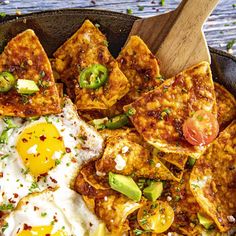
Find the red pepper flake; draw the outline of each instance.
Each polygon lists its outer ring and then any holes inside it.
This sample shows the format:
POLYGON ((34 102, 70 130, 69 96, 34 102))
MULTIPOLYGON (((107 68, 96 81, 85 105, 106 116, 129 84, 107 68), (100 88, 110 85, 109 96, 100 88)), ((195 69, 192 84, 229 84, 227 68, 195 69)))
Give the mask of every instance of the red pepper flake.
POLYGON ((24 143, 28 142, 29 141, 25 138, 23 138, 22 141, 24 143))
POLYGON ((57 180, 51 177, 50 176, 50 179, 53 183, 57 183, 57 180))
POLYGON ((70 160, 74 163, 76 163, 78 161, 74 158, 73 158, 70 160))
POLYGON ((3 176, 3 172, 0 172, 0 178, 4 177, 3 176))
POLYGON ((67 147, 66 148, 66 153, 70 153, 71 151, 71 149, 67 147))
POLYGON ((34 211, 40 210, 39 209, 39 207, 35 206, 34 207, 34 211))
POLYGON ((32 228, 33 227, 26 224, 24 224, 23 229, 26 230, 31 230, 32 228))
POLYGON ((43 141, 47 138, 46 137, 45 135, 41 135, 40 138, 41 141, 43 141))
POLYGON ((63 140, 62 137, 63 136, 59 136, 57 139, 61 141, 63 140))
POLYGON ((18 198, 19 195, 16 193, 13 194, 14 198, 18 198))
POLYGON ((13 200, 12 199, 11 197, 10 199, 8 199, 9 202, 13 204, 15 204, 17 202, 13 200))

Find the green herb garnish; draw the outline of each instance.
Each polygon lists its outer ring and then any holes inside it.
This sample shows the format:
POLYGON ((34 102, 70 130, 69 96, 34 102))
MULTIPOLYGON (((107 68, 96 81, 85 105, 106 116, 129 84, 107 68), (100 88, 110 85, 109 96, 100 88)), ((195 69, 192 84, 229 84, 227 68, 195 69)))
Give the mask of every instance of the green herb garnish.
POLYGON ((228 50, 232 48, 236 41, 234 38, 233 40, 229 41, 226 46, 227 51, 228 50))

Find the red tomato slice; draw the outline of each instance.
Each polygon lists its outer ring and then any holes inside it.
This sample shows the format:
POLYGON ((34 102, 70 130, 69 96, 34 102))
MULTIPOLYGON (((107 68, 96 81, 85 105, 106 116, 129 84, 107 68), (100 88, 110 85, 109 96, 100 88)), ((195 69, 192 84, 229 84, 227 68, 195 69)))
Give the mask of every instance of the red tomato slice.
POLYGON ((193 117, 189 118, 184 122, 183 127, 183 133, 186 140, 191 144, 195 146, 204 145, 206 145, 210 143, 217 137, 219 130, 219 125, 217 120, 215 116, 211 113, 207 111, 202 110, 196 111, 193 116, 193 117))

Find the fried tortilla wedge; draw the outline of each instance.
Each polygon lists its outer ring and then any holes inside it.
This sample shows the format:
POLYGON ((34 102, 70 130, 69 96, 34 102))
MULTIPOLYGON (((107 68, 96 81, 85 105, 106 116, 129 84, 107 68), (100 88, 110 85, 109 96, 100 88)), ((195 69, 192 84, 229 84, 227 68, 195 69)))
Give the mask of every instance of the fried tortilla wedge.
POLYGON ((107 187, 105 180, 107 180, 107 177, 90 177, 96 175, 96 171, 94 167, 94 162, 92 161, 82 168, 81 171, 77 177, 75 182, 74 189, 82 195, 89 209, 95 213, 99 218, 105 222, 107 227, 111 233, 111 235, 121 235, 125 232, 129 230, 129 226, 127 217, 131 214, 136 210, 142 206, 142 202, 137 203, 129 199, 123 195, 107 187))
POLYGON ((171 153, 175 153, 192 156, 196 158, 200 156, 204 148, 190 145, 185 139, 183 135, 182 128, 184 122, 187 118, 191 117, 194 112, 201 109, 209 111, 216 115, 217 115, 216 102, 214 88, 210 66, 208 62, 203 62, 180 73, 176 76, 167 80, 157 88, 144 95, 131 104, 124 107, 125 112, 128 112, 134 114, 130 118, 138 132, 143 136, 145 140, 158 149, 164 152, 171 153))
POLYGON ((236 120, 236 101, 233 95, 228 91, 221 85, 217 83, 214 83, 216 98, 218 115, 217 117, 219 124, 220 128, 220 132, 221 131, 227 127, 235 118, 236 120))
POLYGON ((129 82, 118 66, 118 64, 111 55, 107 47, 106 37, 88 20, 86 20, 78 31, 59 48, 54 54, 55 59, 54 66, 61 76, 61 80, 65 82, 69 96, 75 103, 79 110, 100 109, 108 109, 126 94, 129 90, 129 82), (78 82, 81 71, 95 64, 100 64, 104 66, 108 69, 108 80, 104 85, 97 89, 83 88, 80 87, 78 82))
POLYGON ((8 71, 13 74, 16 80, 21 79, 33 80, 38 86, 40 90, 32 95, 25 95, 18 93, 15 87, 4 93, 0 93, 0 115, 7 116, 14 116, 23 117, 38 116, 57 113, 60 113, 60 100, 49 60, 43 48, 34 32, 31 30, 27 30, 19 34, 8 43, 0 57, 0 72, 8 71))
POLYGON ((172 200, 168 203, 175 209, 175 216, 174 221, 171 227, 171 231, 182 233, 190 233, 185 235, 200 235, 197 233, 200 233, 196 230, 195 223, 192 228, 191 226, 191 222, 197 222, 197 213, 201 211, 201 209, 199 205, 196 201, 190 189, 189 183, 189 179, 191 171, 192 170, 185 170, 181 182, 172 182, 169 187, 168 190, 170 192, 172 200))
POLYGON ((96 170, 100 173, 106 174, 110 172, 126 175, 133 175, 136 177, 141 177, 153 179, 170 180, 180 181, 182 174, 182 170, 160 159, 157 154, 153 156, 151 154, 152 148, 150 145, 146 144, 138 134, 132 131, 128 132, 124 135, 119 135, 119 131, 115 131, 115 135, 111 136, 107 138, 105 144, 105 149, 102 158, 96 161, 96 170))
POLYGON ((236 195, 236 119, 226 128, 205 152, 197 161, 191 174, 190 181, 190 188, 198 203, 210 217, 214 220, 220 231, 224 232, 230 229, 231 227, 236 226, 235 216, 236 212, 236 203, 235 199, 236 195))
POLYGON ((125 75, 129 81, 130 85, 130 90, 126 97, 127 105, 129 101, 132 102, 138 98, 144 93, 154 89, 155 87, 160 85, 164 79, 160 76, 160 72, 158 62, 154 55, 151 52, 141 38, 137 36, 131 36, 128 42, 122 50, 119 55, 117 59, 120 68, 125 75))
POLYGON ((160 85, 163 81, 159 68, 158 61, 148 48, 146 44, 137 36, 132 36, 129 40, 127 44, 122 50, 118 56, 117 61, 121 70, 125 75, 130 83, 130 88, 128 93, 121 99, 111 107, 107 110, 100 110, 98 113, 98 110, 82 111, 82 115, 86 120, 90 120, 95 119, 106 117, 111 117, 123 113, 123 106, 124 106, 132 102, 138 98, 144 93, 149 91, 160 85))

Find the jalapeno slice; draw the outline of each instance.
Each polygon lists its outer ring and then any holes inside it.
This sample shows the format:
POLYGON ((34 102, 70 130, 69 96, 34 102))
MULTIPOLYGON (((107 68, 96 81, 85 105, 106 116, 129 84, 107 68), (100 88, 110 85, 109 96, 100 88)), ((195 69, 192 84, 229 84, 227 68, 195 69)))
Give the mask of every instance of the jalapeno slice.
POLYGON ((107 82, 108 78, 108 71, 106 67, 100 64, 95 64, 85 69, 80 73, 79 80, 79 84, 81 88, 96 89, 102 86, 107 82))
POLYGON ((129 122, 129 120, 126 114, 120 114, 122 115, 118 115, 108 120, 108 121, 105 125, 106 128, 109 129, 117 129, 122 127, 128 124, 129 122))
POLYGON ((1 72, 0 75, 0 92, 8 92, 14 85, 16 80, 14 76, 10 73, 5 71, 6 72, 1 72))
POLYGON ((122 115, 118 115, 109 119, 107 117, 100 119, 96 119, 89 122, 92 125, 98 130, 105 129, 117 129, 122 127, 128 124, 129 122, 128 116, 125 114, 120 114, 122 115))

